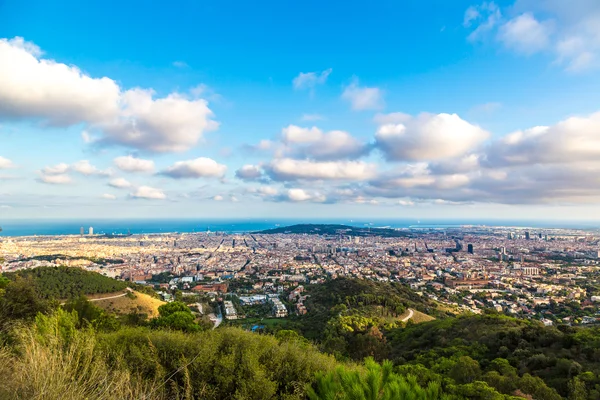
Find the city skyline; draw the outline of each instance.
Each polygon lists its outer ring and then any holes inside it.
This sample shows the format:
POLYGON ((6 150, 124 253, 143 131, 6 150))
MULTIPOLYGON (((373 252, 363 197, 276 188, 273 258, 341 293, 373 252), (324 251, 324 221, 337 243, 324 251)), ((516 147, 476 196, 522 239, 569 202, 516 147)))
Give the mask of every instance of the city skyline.
POLYGON ((0 6, 0 219, 39 218, 267 218, 358 218, 586 220, 600 212, 600 79, 600 3, 593 1, 526 0, 487 2, 437 0, 399 4, 347 2, 339 5, 262 3, 156 5, 150 8, 143 2, 87 4, 67 0, 56 4, 34 1, 5 1, 0 6))

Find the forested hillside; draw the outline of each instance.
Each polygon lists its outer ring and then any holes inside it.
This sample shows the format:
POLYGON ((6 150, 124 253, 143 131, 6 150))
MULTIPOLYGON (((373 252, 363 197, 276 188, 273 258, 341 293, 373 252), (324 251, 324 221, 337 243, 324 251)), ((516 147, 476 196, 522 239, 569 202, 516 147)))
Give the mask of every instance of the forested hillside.
POLYGON ((419 296, 403 285, 343 279, 308 288, 308 315, 291 319, 289 326, 296 330, 279 330, 272 334, 260 334, 227 327, 212 330, 212 324, 197 317, 186 304, 177 301, 159 306, 157 317, 150 319, 136 312, 120 316, 101 309, 81 295, 71 299, 61 306, 52 295, 62 296, 64 292, 41 292, 31 281, 47 275, 58 281, 82 282, 71 287, 100 289, 98 282, 108 279, 92 273, 76 273, 77 279, 71 277, 71 268, 27 272, 24 277, 0 277, 0 399, 139 399, 156 400, 179 399, 331 399, 508 400, 525 399, 548 400, 600 400, 600 332, 599 328, 545 327, 537 322, 496 315, 451 317, 438 311, 435 304, 419 296), (415 324, 398 321, 409 308, 426 312, 437 317, 435 321, 415 324))
POLYGON ((300 318, 299 331, 306 337, 319 343, 324 351, 335 354, 339 357, 360 360, 370 355, 379 361, 385 359, 389 351, 386 339, 381 333, 402 325, 401 318, 409 313, 409 308, 434 316, 444 316, 432 301, 418 295, 407 287, 398 283, 378 282, 364 280, 341 278, 318 285, 310 286, 307 291, 308 297, 305 304, 309 312, 300 318))
POLYGON ((70 299, 81 295, 88 294, 110 293, 125 289, 127 285, 125 282, 106 277, 100 274, 75 267, 62 267, 43 267, 21 270, 16 272, 4 274, 6 278, 13 281, 18 279, 22 279, 33 284, 42 297, 48 299, 70 299))
POLYGON ((482 379, 503 393, 512 393, 516 390, 538 391, 537 398, 554 399, 562 398, 544 386, 554 389, 562 396, 571 399, 600 399, 600 328, 546 327, 537 321, 522 320, 500 315, 473 315, 439 320, 390 331, 387 336, 391 349, 390 358, 397 364, 420 364, 438 373, 451 375, 458 362, 467 362, 472 368, 469 380, 482 379))

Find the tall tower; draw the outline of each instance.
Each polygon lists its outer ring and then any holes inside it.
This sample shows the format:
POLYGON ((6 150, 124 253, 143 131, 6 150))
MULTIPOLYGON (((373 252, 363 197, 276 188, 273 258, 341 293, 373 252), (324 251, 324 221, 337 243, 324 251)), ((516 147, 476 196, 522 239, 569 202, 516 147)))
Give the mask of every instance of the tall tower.
POLYGON ((89 234, 91 237, 94 233, 93 227, 90 227, 89 230, 89 234))
POLYGON ((80 227, 80 236, 84 236, 84 227, 82 227, 84 226, 80 227))

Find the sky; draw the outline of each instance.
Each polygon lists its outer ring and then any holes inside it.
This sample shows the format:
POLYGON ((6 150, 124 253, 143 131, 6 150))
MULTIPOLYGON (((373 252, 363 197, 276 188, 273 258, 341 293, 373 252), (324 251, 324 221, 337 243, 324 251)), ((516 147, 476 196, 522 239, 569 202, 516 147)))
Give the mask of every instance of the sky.
POLYGON ((430 0, 347 2, 233 1, 55 1, 0 0, 0 219, 47 218, 332 218, 565 219, 600 220, 600 3, 596 0, 514 0, 493 2, 430 0))

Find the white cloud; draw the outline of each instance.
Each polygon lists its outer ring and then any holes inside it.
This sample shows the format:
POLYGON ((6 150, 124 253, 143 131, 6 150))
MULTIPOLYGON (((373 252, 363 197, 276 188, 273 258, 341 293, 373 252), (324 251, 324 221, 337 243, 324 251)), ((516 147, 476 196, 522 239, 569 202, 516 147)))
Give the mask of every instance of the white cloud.
POLYGON ((554 64, 563 66, 568 72, 579 72, 600 67, 600 2, 593 0, 577 0, 573 1, 557 0, 518 0, 508 8, 508 12, 513 15, 512 19, 503 19, 499 9, 494 3, 485 3, 467 8, 463 22, 467 28, 476 27, 468 36, 469 40, 484 39, 496 31, 496 39, 506 47, 518 53, 527 54, 544 51, 554 58, 554 64), (544 20, 540 21, 539 16, 544 16, 544 20))
POLYGON ((293 79, 293 85, 294 89, 312 89, 320 84, 324 84, 331 73, 333 69, 329 68, 321 72, 310 72, 304 73, 300 72, 298 76, 293 79))
POLYGON ((54 166, 47 166, 42 169, 41 173, 45 175, 58 175, 65 174, 68 172, 76 172, 86 176, 109 176, 112 174, 110 170, 101 170, 94 166, 87 160, 80 160, 70 165, 65 163, 60 163, 54 166))
POLYGON ((552 24, 548 22, 540 22, 530 13, 524 13, 508 21, 499 28, 498 38, 505 46, 523 54, 531 54, 548 48, 550 44, 550 37, 552 30, 552 24))
POLYGON ((376 171, 375 165, 359 161, 315 162, 307 160, 281 159, 274 159, 266 168, 267 171, 271 178, 278 181, 297 180, 301 179, 308 180, 363 180, 371 178, 375 175, 376 171))
POLYGON ((71 177, 65 174, 57 174, 49 175, 41 174, 40 179, 41 182, 49 184, 58 184, 56 185, 68 184, 72 183, 72 181, 71 177))
POLYGON ((140 199, 154 199, 161 200, 166 198, 166 196, 162 190, 155 188, 147 186, 140 186, 130 194, 130 197, 140 199))
POLYGON ((293 125, 289 125, 288 127, 282 129, 282 138, 284 142, 289 143, 304 143, 313 142, 320 139, 322 136, 321 130, 316 127, 308 128, 304 128, 297 126, 293 125))
POLYGON ((260 180, 263 176, 260 166, 252 165, 244 165, 235 172, 235 176, 240 179, 249 181, 252 180, 260 180))
MULTIPOLYGON (((40 58, 40 53, 34 45, 26 42, 21 38, 10 39, 0 39, 0 113, 0 117, 11 119, 36 119, 51 125, 66 126, 83 123, 90 130, 101 134, 95 142, 102 144, 117 144, 157 152, 184 151, 196 145, 205 131, 216 128, 217 124, 211 119, 213 114, 204 99, 189 99, 179 93, 172 93, 163 98, 154 98, 154 91, 137 88, 124 90, 111 78, 92 78, 78 69, 52 60, 40 58)), ((84 140, 91 138, 89 132, 83 136, 84 140)))
POLYGON ((180 161, 169 167, 160 173, 162 174, 176 179, 187 178, 214 177, 220 178, 225 175, 227 168, 225 165, 219 164, 214 160, 209 158, 202 157, 192 160, 180 161))
POLYGON ((304 189, 298 188, 293 188, 288 190, 277 200, 281 201, 302 202, 308 201, 317 202, 322 202, 326 201, 326 197, 319 193, 310 193, 304 189))
POLYGON ((333 131, 325 132, 316 127, 306 128, 290 125, 282 130, 282 141, 286 146, 279 151, 281 156, 288 155, 298 158, 313 158, 317 160, 332 160, 348 158, 357 158, 366 154, 370 149, 368 145, 359 141, 346 132, 337 130, 333 131))
POLYGON ((106 194, 106 193, 102 195, 101 198, 108 200, 115 200, 117 197, 115 195, 111 194, 106 194))
POLYGON ((398 201, 398 205, 403 206, 413 206, 416 204, 413 201, 409 200, 402 200, 402 199, 398 201))
POLYGON ((43 168, 41 172, 44 174, 49 175, 64 174, 69 171, 69 165, 65 163, 61 163, 54 166, 47 166, 43 168))
POLYGON ((485 34, 493 29, 499 22, 502 16, 499 7, 493 2, 483 2, 481 5, 469 7, 466 11, 463 20, 463 26, 468 28, 474 25, 474 23, 478 22, 474 30, 469 34, 468 39, 470 41, 476 41, 481 39, 485 34))
POLYGON ((126 156, 121 156, 114 159, 113 162, 117 168, 123 171, 128 172, 152 172, 155 166, 154 161, 137 158, 130 155, 126 156))
POLYGON ((354 79, 354 81, 343 90, 342 98, 350 103, 353 110, 374 110, 383 108, 384 104, 383 97, 383 92, 378 87, 363 87, 359 86, 358 79, 354 79))
POLYGON ((69 170, 74 171, 86 176, 110 176, 112 173, 108 170, 101 170, 94 166, 87 160, 81 160, 69 166, 69 170))
POLYGON ((223 196, 219 195, 215 195, 213 198, 213 200, 217 201, 221 201, 223 200, 223 196))
POLYGON ((109 186, 117 188, 128 188, 132 186, 132 184, 130 182, 123 178, 114 178, 116 179, 112 179, 108 184, 109 186))
POLYGON ((494 142, 488 152, 487 159, 493 166, 522 164, 526 165, 539 164, 552 164, 575 163, 583 161, 594 161, 600 159, 600 111, 585 117, 571 117, 552 126, 540 126, 514 132, 494 142))
POLYGON ((0 169, 5 169, 14 168, 15 166, 13 162, 10 159, 0 156, 0 169))
POLYGON ((398 124, 389 124, 381 125, 376 134, 376 147, 380 149, 388 160, 409 160, 413 161, 426 160, 438 160, 460 156, 468 152, 488 138, 489 133, 477 126, 463 120, 457 114, 433 114, 424 113, 398 124))

